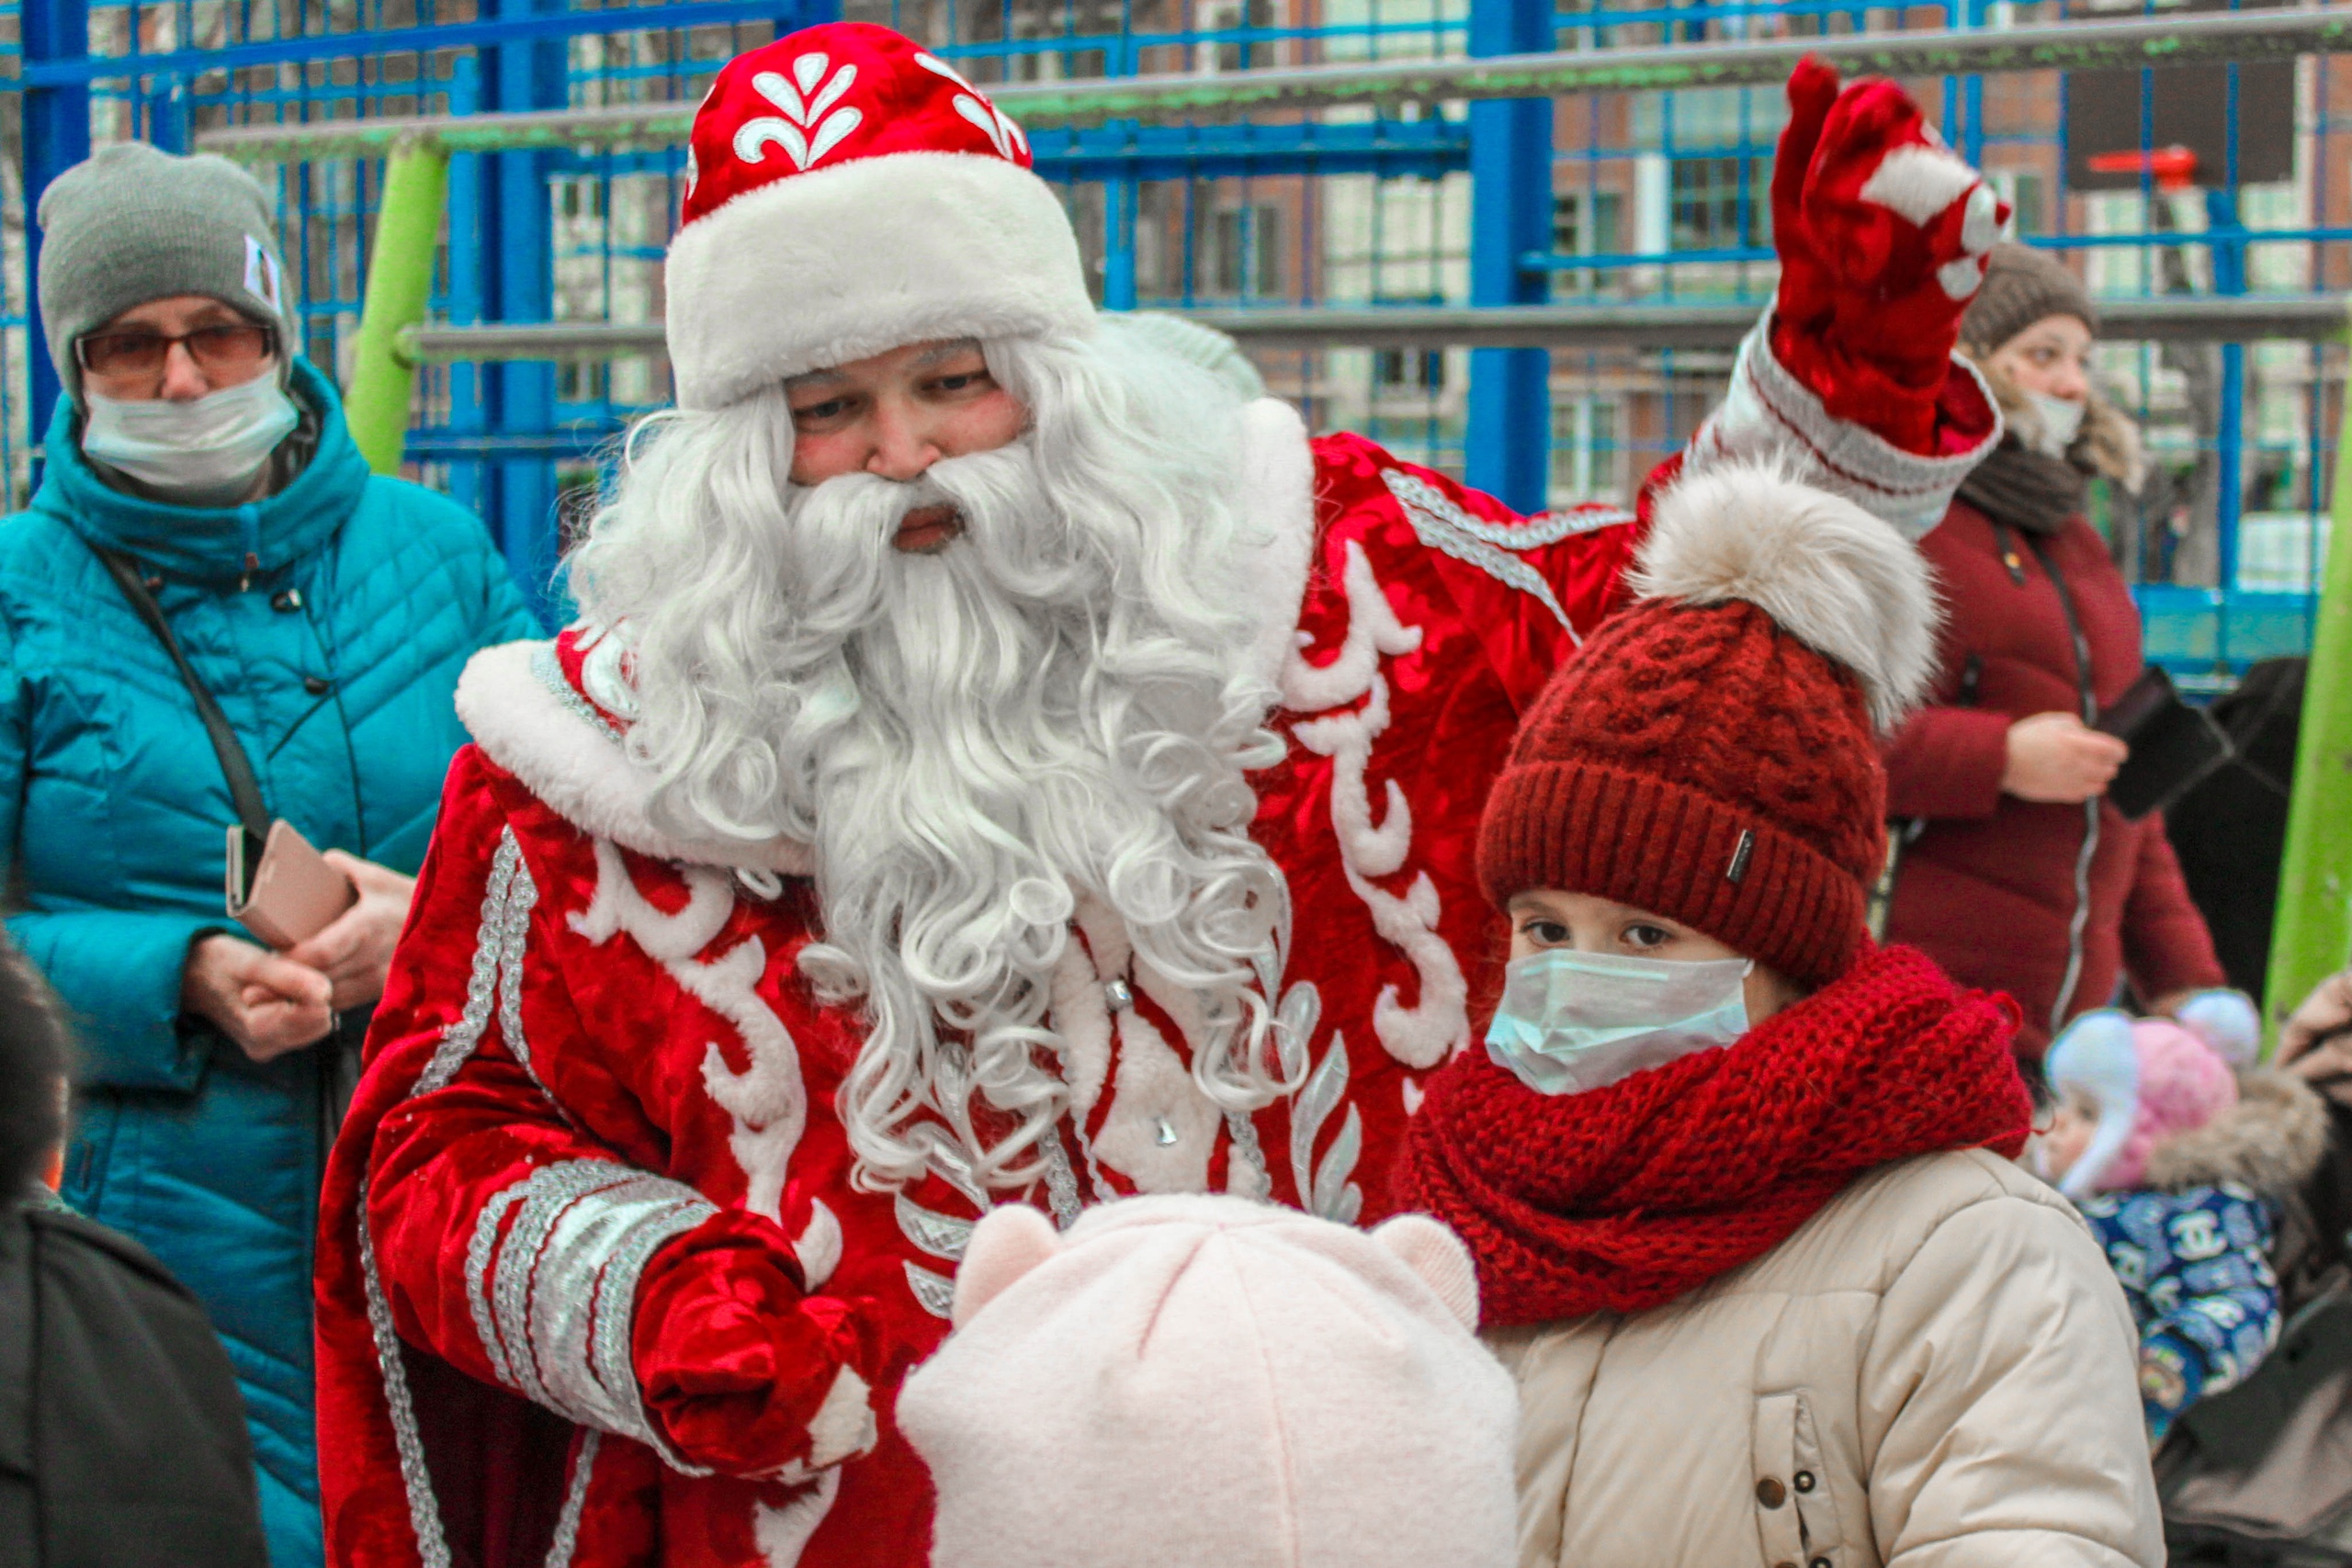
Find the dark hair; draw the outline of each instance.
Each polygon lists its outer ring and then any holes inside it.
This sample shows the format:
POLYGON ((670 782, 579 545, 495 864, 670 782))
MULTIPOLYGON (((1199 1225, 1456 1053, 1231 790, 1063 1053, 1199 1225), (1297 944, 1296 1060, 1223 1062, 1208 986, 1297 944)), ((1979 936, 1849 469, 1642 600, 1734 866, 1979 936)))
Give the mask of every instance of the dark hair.
POLYGON ((44 979, 5 935, 0 935, 0 1201, 11 1201, 27 1182, 39 1176, 64 1134, 63 1089, 68 1062, 69 1038, 58 1004, 44 979))

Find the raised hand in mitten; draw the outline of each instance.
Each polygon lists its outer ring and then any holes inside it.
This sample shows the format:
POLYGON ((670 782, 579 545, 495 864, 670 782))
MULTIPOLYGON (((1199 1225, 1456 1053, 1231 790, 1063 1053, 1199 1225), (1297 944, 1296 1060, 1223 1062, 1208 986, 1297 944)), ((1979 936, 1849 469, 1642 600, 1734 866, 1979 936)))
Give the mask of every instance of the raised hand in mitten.
POLYGON ((1865 80, 1840 90, 1836 71, 1810 57, 1799 64, 1787 87, 1792 115, 1780 142, 1771 191, 1775 242, 1782 265, 1771 342, 1774 356, 1839 419, 1863 424, 1903 451, 1935 456, 1942 446, 1936 424, 1962 312, 1982 280, 1985 258, 2008 214, 1977 172, 1945 147, 1906 93, 1889 80, 1865 80))
POLYGON ((633 1335, 633 1361, 645 1408, 664 1437, 687 1462, 734 1475, 757 1478, 804 1473, 870 1450, 876 1437, 868 1392, 877 1359, 865 1317, 854 1303, 803 1292, 783 1232, 763 1218, 725 1211, 666 1244, 649 1262, 639 1281, 633 1335))

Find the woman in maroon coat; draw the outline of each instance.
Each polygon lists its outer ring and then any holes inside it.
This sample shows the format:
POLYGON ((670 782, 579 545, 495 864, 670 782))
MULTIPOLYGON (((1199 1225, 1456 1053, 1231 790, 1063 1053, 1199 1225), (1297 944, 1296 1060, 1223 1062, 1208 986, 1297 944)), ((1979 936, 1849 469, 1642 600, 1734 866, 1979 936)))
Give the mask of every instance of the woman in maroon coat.
POLYGON ((2162 1011, 2194 990, 2225 983, 2203 919, 2190 901, 2159 815, 2128 822, 2103 796, 2127 748, 2088 726, 2143 670, 2138 610, 2103 541, 2082 515, 2086 478, 2101 472, 2136 490, 2142 468, 2135 431, 2092 389, 2086 366, 2098 321, 2086 294, 2060 263, 2019 245, 2002 245, 1962 323, 1962 346, 1990 381, 2010 428, 2003 445, 1970 476, 1942 522, 1922 542, 1949 606, 1939 680, 1931 699, 1886 744, 1890 811, 1902 849, 1885 927, 1888 939, 1922 947, 1962 984, 2010 992, 2027 1015, 2016 1047, 2035 1061, 2067 1018, 2110 1001, 2122 975, 2144 1009, 2162 1011))

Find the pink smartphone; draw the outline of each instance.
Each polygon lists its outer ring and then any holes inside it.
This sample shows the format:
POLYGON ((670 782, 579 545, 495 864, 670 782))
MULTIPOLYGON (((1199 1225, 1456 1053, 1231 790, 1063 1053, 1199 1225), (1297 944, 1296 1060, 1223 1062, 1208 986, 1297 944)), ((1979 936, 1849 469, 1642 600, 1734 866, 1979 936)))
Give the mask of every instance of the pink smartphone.
POLYGON ((246 835, 241 826, 229 827, 227 841, 226 910, 271 947, 283 952, 325 928, 357 900, 356 888, 288 822, 280 818, 273 823, 259 858, 248 866, 246 835))

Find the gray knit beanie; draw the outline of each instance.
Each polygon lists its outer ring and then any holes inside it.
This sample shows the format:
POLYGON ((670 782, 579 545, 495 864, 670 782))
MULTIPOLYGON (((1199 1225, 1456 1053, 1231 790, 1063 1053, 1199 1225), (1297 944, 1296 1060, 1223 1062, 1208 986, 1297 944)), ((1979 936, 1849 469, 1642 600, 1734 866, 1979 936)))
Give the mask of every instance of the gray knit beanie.
POLYGON ((1983 283, 1963 315, 1960 336, 1962 349, 1979 360, 1994 353, 2016 334, 2048 316, 2065 313, 2078 318, 2096 336, 2100 320, 2088 294, 2066 266, 2053 256, 2021 244, 2006 242, 1993 247, 1983 283))
POLYGON ((140 141, 110 144, 61 175, 41 195, 37 216, 43 237, 37 278, 42 325, 59 377, 78 403, 81 397, 80 368, 73 348, 79 336, 126 310, 153 299, 187 294, 209 296, 278 331, 281 362, 294 352, 293 309, 276 241, 272 200, 247 171, 217 154, 173 155, 140 141))

